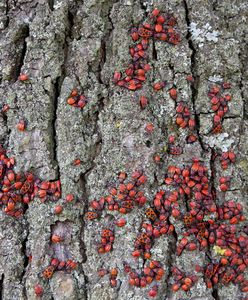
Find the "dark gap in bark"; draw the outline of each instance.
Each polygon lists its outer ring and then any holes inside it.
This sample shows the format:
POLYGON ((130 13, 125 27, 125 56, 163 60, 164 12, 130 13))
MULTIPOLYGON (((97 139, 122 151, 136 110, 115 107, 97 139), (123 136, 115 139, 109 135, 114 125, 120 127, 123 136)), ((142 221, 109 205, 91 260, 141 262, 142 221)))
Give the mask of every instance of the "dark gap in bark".
POLYGON ((3 121, 5 126, 6 126, 7 130, 6 135, 5 134, 2 138, 1 136, 1 145, 2 143, 7 150, 8 147, 8 140, 11 133, 11 130, 9 126, 8 128, 8 113, 3 113, 2 111, 1 115, 2 114, 3 121))
MULTIPOLYGON (((26 270, 28 266, 29 262, 29 259, 27 255, 26 254, 26 247, 28 239, 29 233, 28 231, 27 234, 25 238, 22 242, 22 244, 21 251, 23 255, 22 255, 24 260, 23 265, 23 269, 22 273, 20 277, 23 285, 23 292, 26 299, 28 299, 27 294, 25 282, 26 280, 25 276, 26 270)), ((29 226, 26 227, 29 228, 29 226)))
POLYGON ((58 161, 57 152, 57 140, 56 127, 57 113, 58 103, 58 99, 60 94, 61 86, 60 81, 61 77, 58 77, 55 82, 53 86, 54 90, 53 91, 53 111, 52 126, 53 152, 53 158, 54 160, 57 164, 58 176, 58 180, 60 177, 60 169, 58 161))
POLYGON ((217 12, 218 1, 216 0, 214 1, 213 2, 212 6, 213 8, 214 13, 216 10, 217 12))
MULTIPOLYGON (((80 185, 82 190, 83 198, 84 196, 83 203, 84 201, 83 220, 82 225, 80 231, 80 252, 82 256, 83 260, 82 262, 84 263, 87 261, 86 248, 84 241, 84 233, 85 223, 84 218, 85 214, 88 210, 89 206, 89 201, 87 187, 86 188, 87 182, 86 177, 91 170, 92 170, 93 166, 87 170, 82 174, 80 176, 80 185)), ((88 299, 88 287, 89 281, 87 276, 85 273, 83 267, 82 269, 82 273, 84 278, 85 284, 84 292, 86 300, 88 299)))
MULTIPOLYGON (((85 214, 89 209, 89 192, 87 189, 87 179, 86 179, 89 173, 91 172, 95 165, 94 166, 94 162, 93 162, 91 167, 86 170, 85 172, 80 175, 80 180, 79 178, 80 185, 82 192, 82 196, 83 194, 81 201, 82 202, 84 203, 83 216, 82 216, 84 219, 85 214)), ((84 241, 84 233, 85 223, 83 218, 80 235, 81 235, 80 246, 80 251, 83 259, 83 263, 87 262, 86 247, 84 241)), ((87 283, 88 283, 88 279, 86 275, 84 275, 85 281, 87 283)))
MULTIPOLYGON (((210 169, 211 173, 209 181, 210 185, 211 192, 214 202, 216 202, 216 189, 214 184, 215 180, 215 176, 216 172, 215 165, 216 154, 215 150, 211 148, 210 165, 210 169)), ((219 300, 218 293, 218 288, 217 286, 213 286, 212 291, 212 295, 215 300, 219 300)), ((206 254, 210 261, 211 263, 211 252, 210 245, 209 243, 206 252, 206 254)))
POLYGON ((25 215, 25 214, 28 209, 28 204, 24 203, 23 206, 23 215, 25 215))
POLYGON ((9 9, 9 5, 8 0, 6 0, 6 12, 5 10, 6 19, 5 28, 7 28, 9 24, 9 15, 8 17, 9 9))
POLYGON ((237 115, 238 116, 227 116, 223 118, 223 120, 230 119, 237 119, 241 117, 237 115))
POLYGON ((152 56, 153 60, 157 61, 157 52, 155 42, 156 41, 152 40, 152 56))
POLYGON ((243 116, 244 120, 248 120, 248 101, 245 101, 244 88, 243 83, 241 78, 240 86, 242 99, 243 99, 243 116))
POLYGON ((101 40, 101 46, 100 50, 98 67, 96 76, 100 84, 104 84, 107 87, 109 87, 109 83, 107 82, 103 82, 102 75, 101 73, 106 62, 107 52, 107 44, 110 49, 111 49, 112 45, 110 43, 110 37, 112 32, 114 28, 114 25, 111 18, 111 11, 113 7, 114 4, 118 2, 118 0, 115 1, 111 0, 113 1, 108 1, 112 3, 110 3, 106 2, 106 11, 102 14, 102 18, 107 20, 106 21, 109 23, 107 26, 106 32, 105 33, 101 40))
POLYGON ((215 162, 216 153, 215 153, 214 149, 211 149, 210 165, 210 169, 211 173, 209 181, 210 183, 211 192, 213 197, 214 203, 216 199, 216 190, 214 184, 215 176, 216 172, 215 167, 214 161, 215 162))
POLYGON ((191 196, 186 194, 182 197, 184 197, 183 200, 184 205, 185 203, 186 212, 190 212, 191 208, 190 209, 189 203, 191 200, 191 196))
POLYGON ((48 4, 51 11, 54 11, 54 0, 48 0, 48 4))
POLYGON ((217 287, 216 289, 214 286, 213 290, 212 295, 215 300, 220 300, 218 293, 217 287))
POLYGON ((2 274, 0 280, 0 300, 4 300, 3 295, 3 290, 4 278, 4 274, 2 274))
POLYGON ((84 278, 85 282, 85 286, 84 290, 85 300, 88 300, 88 287, 89 281, 88 277, 85 273, 83 269, 82 271, 84 278))
POLYGON ((149 140, 148 139, 145 143, 148 148, 150 148, 152 146, 152 142, 149 140))
POLYGON ((68 24, 69 22, 68 29, 68 34, 67 32, 68 37, 72 39, 72 29, 74 25, 74 16, 68 9, 68 24))
POLYGON ((68 25, 65 33, 64 48, 64 58, 63 63, 61 66, 61 74, 60 76, 56 78, 56 80, 53 84, 53 96, 52 94, 53 100, 53 108, 52 129, 53 149, 53 158, 56 163, 57 163, 58 179, 60 178, 60 167, 58 162, 57 151, 57 142, 56 125, 57 115, 58 103, 58 99, 60 95, 61 91, 61 87, 64 79, 66 75, 66 65, 68 57, 68 43, 66 39, 67 37, 71 37, 71 35, 73 24, 73 16, 68 10, 68 18, 67 16, 68 21, 68 25))
MULTIPOLYGON (((174 87, 175 74, 174 65, 170 63, 169 64, 169 68, 171 71, 173 76, 172 80, 173 82, 172 81, 174 87)), ((176 101, 174 101, 175 103, 176 105, 176 101)))
MULTIPOLYGON (((175 252, 176 254, 176 247, 178 239, 177 232, 176 234, 176 230, 174 230, 172 234, 173 236, 174 237, 170 239, 169 244, 169 248, 170 250, 168 256, 168 262, 166 266, 167 268, 168 266, 168 275, 166 279, 167 286, 166 293, 166 299, 169 299, 171 295, 170 294, 169 284, 169 280, 172 276, 172 272, 171 270, 173 265, 174 259, 173 260, 174 254, 175 252)), ((169 220, 168 219, 168 223, 171 224, 169 220)))
POLYGON ((148 18, 147 6, 148 2, 143 0, 140 0, 140 5, 142 10, 144 10, 146 18, 147 16, 148 18))
POLYGON ((239 84, 239 87, 241 95, 243 102, 243 116, 244 120, 248 120, 248 101, 245 101, 245 96, 244 92, 245 88, 243 82, 243 78, 245 78, 245 62, 247 61, 248 57, 248 55, 245 53, 248 53, 248 46, 247 46, 244 41, 244 49, 242 49, 244 52, 244 57, 242 57, 241 52, 241 50, 239 54, 239 58, 241 66, 240 72, 241 70, 241 76, 239 84))
POLYGON ((198 95, 199 81, 199 77, 197 73, 197 65, 196 54, 196 50, 192 41, 191 36, 192 36, 189 30, 190 25, 190 21, 189 10, 186 0, 183 0, 183 2, 185 10, 185 18, 187 26, 187 33, 186 38, 188 41, 189 48, 190 48, 192 52, 191 55, 191 71, 192 75, 194 78, 194 83, 189 86, 191 86, 192 100, 192 104, 194 112, 195 119, 196 125, 196 130, 201 148, 206 151, 205 147, 200 134, 200 120, 196 110, 196 102, 198 95))
POLYGON ((22 66, 23 66, 27 48, 26 38, 30 37, 29 36, 29 26, 26 25, 21 28, 20 38, 16 41, 15 46, 18 47, 16 48, 21 47, 21 49, 20 53, 16 53, 16 57, 17 57, 15 64, 15 66, 12 71, 11 77, 13 81, 17 81, 21 71, 22 66))

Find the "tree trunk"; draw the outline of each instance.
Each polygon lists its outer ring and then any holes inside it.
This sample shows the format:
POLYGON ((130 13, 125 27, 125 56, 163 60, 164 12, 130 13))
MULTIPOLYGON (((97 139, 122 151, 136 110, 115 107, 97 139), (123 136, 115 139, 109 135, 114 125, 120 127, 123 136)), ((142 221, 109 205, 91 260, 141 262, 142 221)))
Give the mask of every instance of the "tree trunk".
MULTIPOLYGON (((216 191, 216 204, 221 205, 227 200, 234 200, 245 207, 247 187, 245 183, 248 175, 247 144, 247 79, 245 37, 247 25, 247 2, 242 0, 211 1, 197 0, 148 1, 122 0, 118 1, 96 0, 0 0, 0 77, 1 105, 9 104, 10 109, 0 115, 0 137, 8 156, 15 158, 15 172, 31 172, 43 181, 61 180, 62 196, 58 201, 42 201, 37 195, 24 209, 24 215, 16 218, 1 212, 0 251, 0 298, 4 300, 37 299, 34 288, 39 283, 44 289, 41 299, 70 299, 107 300, 150 299, 148 293, 152 286, 144 288, 132 287, 128 282, 129 275, 123 271, 123 262, 129 263, 133 269, 141 270, 148 260, 133 259, 134 242, 143 222, 148 222, 145 212, 158 190, 169 188, 164 183, 168 166, 174 165, 181 168, 192 163, 192 158, 199 158, 208 169, 208 176, 212 189, 216 191), (157 40, 151 41, 147 51, 151 68, 141 90, 131 91, 113 83, 114 70, 124 72, 130 62, 129 46, 134 44, 130 36, 130 29, 144 21, 155 7, 167 14, 173 14, 177 19, 177 30, 182 38, 178 46, 157 40), (130 176, 134 170, 142 171, 147 177, 147 182, 138 189, 145 192, 147 203, 142 207, 137 206, 126 216, 105 209, 98 220, 85 220, 85 215, 90 209, 90 201, 107 196, 110 188, 116 186, 119 172, 125 172, 130 176), (228 104, 229 110, 222 120, 223 131, 215 134, 211 131, 214 113, 208 93, 212 85, 230 81, 232 99, 228 104), (196 123, 193 133, 197 138, 196 143, 185 143, 190 130, 179 128, 175 123, 177 102, 185 101, 196 123), (55 271, 51 279, 44 279, 43 271, 51 263, 51 258, 56 258, 60 261, 72 260, 78 262, 78 267, 70 272, 63 269, 55 271), (115 239, 112 252, 98 255, 97 250, 102 228, 114 228, 115 239), (79 94, 85 96, 88 102, 83 109, 67 105, 72 89, 77 89, 79 94), (222 152, 232 149, 236 155, 236 162, 223 171, 219 158, 222 152), (96 272, 100 269, 118 268, 117 287, 111 288, 108 274, 101 279, 96 272), (219 190, 219 180, 220 176, 231 176, 230 188, 224 193, 219 190), (168 139, 169 135, 174 135, 181 155, 172 155, 168 139), (151 86, 158 81, 166 81, 166 86, 157 93, 151 86), (128 223, 123 227, 114 226, 113 219, 125 218, 128 223), (149 104, 142 110, 138 99, 143 95, 149 99, 149 104), (15 127, 20 120, 26 121, 26 130, 21 132, 15 127), (52 243, 50 237, 55 234, 63 237, 62 243, 52 243), (177 100, 172 100, 168 91, 174 86, 177 91, 177 100), (63 206, 62 214, 54 214, 54 207, 59 204, 63 206), (146 126, 149 122, 154 125, 154 130, 148 134, 146 126), (26 82, 18 79, 20 73, 29 75, 26 82), (74 198, 71 202, 66 200, 67 194, 73 194, 74 198), (153 160, 157 154, 162 158, 158 164, 153 160), (75 165, 75 159, 80 159, 80 163, 75 165)), ((186 273, 195 274, 195 265, 206 266, 210 257, 217 258, 212 246, 205 251, 184 251, 179 257, 174 254, 181 238, 184 225, 182 219, 188 208, 184 201, 179 203, 182 213, 180 219, 169 218, 175 227, 175 233, 154 239, 151 259, 161 262, 166 273, 158 283, 158 294, 154 299, 214 299, 227 300, 246 299, 239 285, 231 283, 227 286, 221 283, 212 288, 207 288, 202 273, 196 273, 199 278, 190 291, 173 293, 171 289, 172 277, 171 267, 176 265, 186 273)))

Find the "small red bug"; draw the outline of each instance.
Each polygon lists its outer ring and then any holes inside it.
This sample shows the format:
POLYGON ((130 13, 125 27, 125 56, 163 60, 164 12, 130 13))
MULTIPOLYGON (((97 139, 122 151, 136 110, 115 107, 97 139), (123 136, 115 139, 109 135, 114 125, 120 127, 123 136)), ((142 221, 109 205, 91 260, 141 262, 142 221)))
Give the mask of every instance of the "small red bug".
POLYGON ((74 200, 74 196, 72 194, 68 194, 66 197, 66 201, 68 202, 72 202, 74 200))
POLYGON ((165 82, 158 82, 153 85, 153 89, 156 91, 158 91, 164 88, 166 84, 165 82))
POLYGON ((26 125, 24 120, 20 120, 17 125, 17 129, 20 131, 24 131, 26 129, 26 125))
POLYGON ((18 80, 21 81, 27 81, 29 78, 27 74, 22 73, 22 74, 19 75, 18 80))
POLYGON ((48 266, 43 272, 42 274, 45 279, 49 279, 53 276, 55 269, 53 266, 48 266))
POLYGON ((59 243, 64 240, 59 236, 57 235, 52 235, 51 240, 53 243, 59 243))
POLYGON ((150 18, 155 18, 160 14, 160 10, 157 8, 155 8, 151 13, 150 18))
POLYGON ((54 212, 56 214, 60 214, 63 210, 63 206, 61 205, 57 205, 56 207, 55 205, 54 212))
POLYGON ((154 130, 154 125, 152 123, 148 123, 145 128, 146 132, 149 134, 151 134, 154 130))
POLYGON ((154 221, 156 221, 154 220, 158 217, 157 216, 153 209, 151 208, 147 208, 146 212, 145 212, 148 217, 149 218, 154 221))
POLYGON ((87 211, 85 216, 86 220, 93 220, 99 217, 99 216, 96 212, 90 211, 88 213, 87 211))
POLYGON ((7 104, 4 104, 1 111, 3 112, 1 113, 6 113, 10 108, 11 107, 7 104))
POLYGON ((113 80, 116 84, 121 78, 121 73, 116 71, 115 70, 113 80))
POLYGON ((43 294, 43 288, 40 284, 36 284, 34 287, 34 289, 36 296, 42 296, 43 294))
POLYGON ((140 105, 143 110, 147 105, 148 103, 148 100, 145 96, 141 96, 140 99, 140 105))
POLYGON ((126 225, 126 220, 124 218, 120 218, 120 219, 115 221, 115 223, 118 227, 122 227, 126 225))
POLYGON ((170 97, 174 100, 178 99, 177 98, 177 90, 175 88, 171 88, 169 91, 170 97))
POLYGON ((71 97, 67 99, 67 103, 70 105, 71 105, 75 104, 76 100, 73 98, 71 97))
POLYGON ((131 31, 131 36, 133 41, 137 41, 139 38, 139 36, 137 28, 133 28, 131 31))

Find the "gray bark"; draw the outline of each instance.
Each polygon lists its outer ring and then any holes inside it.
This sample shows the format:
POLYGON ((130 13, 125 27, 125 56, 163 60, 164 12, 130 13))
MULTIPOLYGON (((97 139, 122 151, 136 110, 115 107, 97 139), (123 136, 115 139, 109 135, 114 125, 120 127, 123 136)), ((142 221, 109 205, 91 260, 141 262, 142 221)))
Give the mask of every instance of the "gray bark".
MULTIPOLYGON (((63 198, 59 202, 65 207, 61 215, 53 215, 54 203, 48 202, 42 203, 37 199, 31 203, 22 218, 14 219, 1 212, 0 221, 0 278, 1 300, 35 299, 34 286, 39 282, 44 288, 42 299, 70 299, 107 300, 148 299, 147 290, 130 287, 126 275, 122 272, 124 259, 136 267, 143 264, 131 258, 134 240, 145 217, 143 209, 136 209, 126 216, 128 222, 126 226, 117 230, 114 251, 103 255, 97 254, 96 247, 102 226, 107 222, 105 218, 92 222, 84 222, 84 214, 88 209, 88 202, 106 195, 109 184, 115 182, 118 173, 123 170, 130 174, 133 170, 143 168, 149 180, 144 189, 150 202, 163 181, 168 165, 182 165, 191 161, 192 156, 201 158, 211 171, 215 170, 216 188, 218 177, 224 173, 217 162, 211 165, 209 146, 219 150, 231 147, 238 156, 237 163, 224 172, 232 176, 231 188, 226 194, 226 199, 234 199, 246 206, 246 182, 248 176, 247 143, 248 126, 247 119, 247 69, 245 65, 247 54, 245 46, 247 25, 247 2, 242 0, 211 1, 199 0, 146 1, 124 0, 117 1, 91 0, 80 1, 66 0, 0 0, 0 81, 1 103, 10 104, 10 110, 4 115, 0 115, 0 137, 10 156, 14 156, 16 160, 16 171, 31 171, 43 180, 61 180, 63 198), (173 13, 177 18, 182 41, 176 47, 162 42, 156 42, 149 49, 152 67, 142 90, 131 92, 115 86, 112 81, 114 70, 125 70, 129 60, 130 28, 144 19, 154 7, 159 7, 161 11, 173 13), (232 83, 230 109, 224 120, 224 132, 216 137, 210 134, 213 115, 207 93, 209 84, 217 78, 232 83), (197 119, 198 142, 191 145, 185 145, 186 132, 175 127, 175 102, 169 97, 168 90, 175 83, 180 97, 186 101, 197 119), (41 274, 55 252, 62 259, 73 259, 78 262, 78 268, 70 273, 58 272, 48 281, 42 279, 41 274), (185 152, 180 156, 166 155, 165 163, 159 166, 154 163, 153 156, 165 146, 170 133, 177 133, 185 152), (120 286, 116 289, 109 286, 108 276, 99 279, 96 271, 101 267, 119 267, 120 286), (82 111, 65 103, 73 88, 77 88, 91 100, 82 111), (66 243, 62 246, 51 246, 50 237, 56 230, 66 232, 66 243), (150 85, 156 80, 165 80, 169 83, 163 91, 155 94, 150 85), (139 95, 146 95, 150 100, 148 108, 141 111, 138 101, 139 95), (18 119, 27 119, 27 130, 20 133, 16 128, 18 119), (156 128, 151 135, 147 135, 144 128, 147 122, 152 122, 156 128), (30 79, 26 84, 17 80, 20 73, 27 73, 30 79), (71 192, 77 200, 71 203, 65 203, 65 196, 71 192), (192 86, 185 78, 190 74, 196 79, 192 86), (73 167, 73 160, 81 158, 81 165, 73 167), (27 258, 32 255, 32 261, 27 258)), ((167 284, 171 275, 169 267, 175 264, 188 271, 194 268, 192 261, 204 264, 206 257, 201 251, 186 252, 178 258, 173 254, 178 241, 175 236, 157 239, 153 249, 153 258, 163 262, 166 273, 159 285, 159 293, 156 299, 214 299, 227 300, 246 299, 236 285, 220 286, 215 290, 207 289, 201 274, 199 281, 187 294, 182 292, 172 294, 167 284)), ((223 202, 221 193, 217 191, 217 198, 223 202)))

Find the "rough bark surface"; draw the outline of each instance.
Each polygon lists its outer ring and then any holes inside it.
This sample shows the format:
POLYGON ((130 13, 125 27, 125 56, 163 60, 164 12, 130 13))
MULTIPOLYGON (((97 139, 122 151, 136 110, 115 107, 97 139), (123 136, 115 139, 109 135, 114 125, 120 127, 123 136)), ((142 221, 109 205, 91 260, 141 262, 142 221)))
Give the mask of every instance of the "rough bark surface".
MULTIPOLYGON (((148 299, 147 290, 129 287, 125 273, 119 273, 119 288, 110 288, 108 278, 98 278, 96 270, 101 267, 123 267, 122 262, 127 260, 134 266, 143 265, 142 261, 132 259, 130 255, 135 237, 144 218, 144 209, 136 209, 127 216, 128 224, 117 230, 114 251, 99 257, 95 248, 102 227, 107 221, 103 218, 98 222, 84 223, 84 214, 87 210, 89 201, 106 194, 109 184, 114 182, 119 171, 124 170, 130 174, 134 169, 142 168, 149 177, 144 189, 150 202, 156 190, 161 185, 168 165, 189 163, 193 156, 201 158, 218 179, 223 172, 218 163, 211 163, 211 148, 226 150, 231 147, 238 155, 237 163, 227 171, 232 177, 231 187, 226 194, 226 199, 234 199, 246 206, 247 188, 245 182, 248 177, 248 137, 247 74, 247 54, 245 45, 247 25, 247 3, 243 0, 212 1, 198 0, 144 1, 126 0, 0 0, 0 82, 1 104, 10 104, 10 110, 4 115, 0 115, 0 139, 10 155, 16 158, 16 170, 31 171, 44 180, 61 180, 63 198, 58 202, 64 205, 64 212, 57 216, 53 214, 54 203, 42 203, 37 199, 30 203, 23 217, 15 219, 0 213, 0 299, 6 300, 25 299, 36 299, 33 286, 40 281, 44 288, 42 299, 66 299, 107 300, 148 299), (166 43, 156 42, 149 48, 152 68, 142 90, 133 92, 116 87, 112 81, 114 70, 125 70, 129 58, 130 28, 145 18, 154 7, 159 7, 162 11, 173 13, 177 18, 182 41, 176 48, 166 43), (224 120, 224 132, 215 136, 209 134, 213 116, 207 92, 210 83, 216 80, 224 80, 232 83, 230 109, 224 120), (168 89, 175 83, 178 93, 188 104, 196 116, 198 141, 191 145, 185 143, 185 132, 174 127, 175 104, 168 94, 168 89), (58 272, 48 281, 41 281, 40 273, 49 263, 54 251, 62 261, 71 258, 78 262, 78 268, 70 273, 58 272), (158 167, 153 160, 154 154, 165 146, 170 132, 177 132, 184 148, 183 155, 174 157, 167 154, 165 163, 158 167), (65 103, 73 88, 77 88, 91 100, 83 110, 72 108, 65 103), (52 246, 49 239, 54 232, 64 232, 66 236, 63 246, 52 246), (156 79, 169 82, 161 93, 154 93, 151 85, 156 79), (150 99, 149 107, 141 111, 137 99, 144 94, 150 99), (18 119, 27 119, 27 130, 20 133, 16 128, 18 119), (156 125, 152 135, 147 135, 144 128, 149 121, 156 125), (16 80, 21 72, 29 74, 30 80, 26 83, 16 80), (72 192, 76 201, 65 204, 65 196, 72 192), (186 79, 187 74, 192 74, 195 79, 193 86, 186 79), (76 167, 71 163, 78 157, 82 164, 76 167)), ((234 285, 220 286, 216 290, 207 289, 202 277, 188 293, 171 294, 167 286, 170 276, 169 267, 176 263, 184 269, 192 270, 192 259, 203 263, 206 255, 199 251, 183 253, 179 258, 174 255, 177 238, 176 234, 171 237, 157 239, 153 249, 153 258, 162 262, 166 271, 156 299, 186 299, 227 300, 246 299, 234 285)), ((221 192, 216 197, 222 201, 221 192)))

